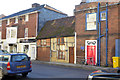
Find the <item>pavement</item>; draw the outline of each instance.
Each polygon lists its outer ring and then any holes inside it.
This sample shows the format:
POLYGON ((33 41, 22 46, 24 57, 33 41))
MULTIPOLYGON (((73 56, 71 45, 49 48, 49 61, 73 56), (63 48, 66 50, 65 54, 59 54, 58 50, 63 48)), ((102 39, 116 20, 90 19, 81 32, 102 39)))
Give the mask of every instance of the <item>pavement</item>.
POLYGON ((92 70, 102 70, 110 68, 113 68, 111 67, 102 67, 89 65, 79 64, 63 63, 53 62, 47 62, 43 61, 33 60, 32 63, 40 64, 44 64, 55 65, 69 67, 74 67, 83 69, 92 70))

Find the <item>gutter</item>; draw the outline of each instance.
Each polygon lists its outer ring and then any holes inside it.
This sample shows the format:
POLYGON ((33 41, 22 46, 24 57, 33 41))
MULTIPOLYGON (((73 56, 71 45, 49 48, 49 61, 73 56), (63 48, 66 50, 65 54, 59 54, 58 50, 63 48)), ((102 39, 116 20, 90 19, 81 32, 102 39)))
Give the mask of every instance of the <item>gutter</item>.
MULTIPOLYGON (((97 7, 93 7, 95 8, 88 8, 80 10, 74 11, 75 13, 78 12, 91 10, 97 9, 97 7)), ((116 3, 108 5, 108 7, 118 5, 120 5, 120 1, 119 3, 116 3)), ((106 8, 106 6, 100 6, 100 8, 106 8)))

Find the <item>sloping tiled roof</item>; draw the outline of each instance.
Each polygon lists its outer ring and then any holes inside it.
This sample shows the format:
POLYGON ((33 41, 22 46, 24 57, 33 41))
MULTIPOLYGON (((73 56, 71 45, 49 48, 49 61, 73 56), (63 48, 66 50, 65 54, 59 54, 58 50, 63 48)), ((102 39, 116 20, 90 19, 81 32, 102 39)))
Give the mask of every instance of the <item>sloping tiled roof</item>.
POLYGON ((36 11, 44 7, 44 5, 42 5, 39 7, 31 8, 24 10, 18 12, 10 15, 3 18, 1 19, 6 19, 12 17, 17 16, 28 13, 36 11))
POLYGON ((57 37, 72 36, 74 35, 75 29, 75 17, 73 16, 71 17, 63 18, 50 21, 47 21, 44 26, 39 33, 37 37, 37 39, 43 39, 57 37))
POLYGON ((48 5, 45 4, 38 7, 35 7, 24 10, 18 12, 10 15, 2 18, 2 19, 6 19, 12 17, 18 16, 24 14, 32 12, 39 10, 43 8, 49 9, 60 13, 63 14, 67 15, 64 13, 63 13, 60 11, 48 5))

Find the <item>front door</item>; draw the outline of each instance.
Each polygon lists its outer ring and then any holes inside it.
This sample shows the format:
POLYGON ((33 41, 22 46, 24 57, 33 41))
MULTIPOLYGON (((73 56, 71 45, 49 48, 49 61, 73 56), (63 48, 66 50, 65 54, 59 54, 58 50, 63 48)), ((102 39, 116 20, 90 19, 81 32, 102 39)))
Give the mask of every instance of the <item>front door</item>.
POLYGON ((74 47, 69 47, 69 63, 74 63, 74 47))
POLYGON ((91 46, 87 46, 87 64, 95 65, 96 63, 96 46, 89 45, 91 46))
POLYGON ((85 51, 85 59, 87 60, 86 63, 92 65, 96 65, 97 63, 97 40, 86 40, 85 43, 85 48, 86 46, 85 51))

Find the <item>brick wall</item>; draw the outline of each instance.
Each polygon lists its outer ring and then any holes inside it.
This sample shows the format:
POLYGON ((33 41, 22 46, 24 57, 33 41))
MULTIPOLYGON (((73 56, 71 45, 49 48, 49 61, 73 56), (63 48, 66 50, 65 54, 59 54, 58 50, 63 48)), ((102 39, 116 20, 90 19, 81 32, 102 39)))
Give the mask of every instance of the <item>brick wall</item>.
MULTIPOLYGON (((98 32, 97 30, 93 31, 86 31, 85 28, 85 21, 86 13, 92 13, 97 12, 97 9, 90 10, 86 10, 82 11, 83 9, 92 8, 97 7, 97 3, 84 3, 86 4, 78 5, 76 6, 75 11, 76 11, 78 12, 75 12, 76 23, 75 28, 75 29, 77 33, 77 56, 85 56, 85 51, 83 51, 79 48, 82 46, 85 46, 85 40, 96 40, 98 37, 98 32), (82 10, 80 11, 77 10, 82 10)), ((108 8, 108 64, 111 65, 112 65, 112 58, 115 54, 115 39, 119 38, 118 35, 120 28, 119 30, 118 17, 119 19, 118 13, 120 12, 118 12, 120 8, 119 9, 119 5, 115 5, 117 6, 112 6, 108 8)), ((106 33, 106 21, 101 21, 101 35, 105 35, 101 38, 101 65, 105 65, 106 63, 106 35, 105 37, 106 33)), ((100 11, 104 11, 105 9, 106 8, 101 8, 100 11)), ((105 3, 101 3, 102 6, 106 4, 105 3)), ((110 3, 108 4, 112 4, 114 3, 110 3)), ((120 22, 120 19, 119 20, 120 22)))
POLYGON ((6 39, 6 27, 11 27, 18 26, 18 30, 17 35, 18 38, 24 38, 25 27, 26 28, 28 28, 28 37, 36 37, 36 24, 37 20, 36 17, 37 13, 32 13, 34 14, 29 14, 29 21, 25 22, 26 21, 22 21, 26 18, 25 17, 24 15, 19 17, 18 23, 16 25, 15 22, 15 18, 11 18, 10 21, 10 25, 6 25, 7 20, 3 20, 2 23, 2 39, 6 39), (21 17, 21 21, 20 19, 21 17))

